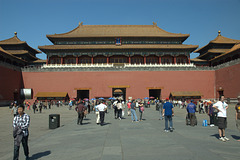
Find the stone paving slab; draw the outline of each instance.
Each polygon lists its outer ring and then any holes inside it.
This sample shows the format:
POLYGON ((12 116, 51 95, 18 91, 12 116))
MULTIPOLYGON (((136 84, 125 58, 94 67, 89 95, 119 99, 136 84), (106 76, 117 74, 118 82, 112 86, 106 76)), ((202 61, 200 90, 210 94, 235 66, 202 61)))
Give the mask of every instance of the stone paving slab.
MULTIPOLYGON (((229 109, 228 118, 229 127, 226 133, 230 140, 229 142, 222 142, 217 139, 217 127, 201 127, 201 121, 208 118, 206 114, 198 115, 198 126, 192 127, 185 125, 185 119, 186 111, 175 107, 175 115, 173 119, 175 130, 171 133, 164 133, 164 121, 158 119, 159 112, 152 108, 147 108, 143 116, 145 120, 139 123, 131 122, 131 117, 127 116, 121 120, 114 120, 112 109, 106 116, 106 125, 100 126, 95 124, 95 115, 92 113, 88 115, 82 126, 76 124, 76 113, 72 110, 70 111, 63 107, 44 111, 46 113, 34 115, 30 112, 31 120, 31 129, 29 145, 31 159, 55 160, 56 159, 63 160, 67 159, 112 160, 154 160, 158 159, 181 160, 211 160, 215 159, 222 160, 227 159, 231 160, 240 159, 239 149, 240 143, 236 141, 240 134, 236 129, 234 125, 234 118, 230 115, 234 115, 234 109, 229 109), (48 130, 48 113, 57 112, 61 114, 61 127, 53 130, 48 130), (39 121, 41 117, 44 118, 39 121)), ((11 125, 7 125, 1 121, 0 127, 5 129, 0 135, 2 137, 6 137, 5 142, 0 139, 7 147, 0 146, 1 151, 4 150, 4 152, 0 152, 2 160, 12 159, 13 149, 12 144, 13 138, 6 134, 8 129, 10 134, 12 131, 11 125)), ((23 151, 21 146, 20 159, 24 159, 23 151)), ((0 120, 4 120, 1 114, 0 120)), ((10 120, 5 122, 11 123, 10 120)))

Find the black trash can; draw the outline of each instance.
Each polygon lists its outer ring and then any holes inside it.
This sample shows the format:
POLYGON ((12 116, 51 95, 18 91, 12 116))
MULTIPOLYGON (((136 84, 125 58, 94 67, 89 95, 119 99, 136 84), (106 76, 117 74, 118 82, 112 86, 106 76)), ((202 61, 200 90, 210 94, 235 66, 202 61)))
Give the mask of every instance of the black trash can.
POLYGON ((60 114, 50 114, 49 117, 49 129, 55 129, 59 127, 60 127, 60 114))

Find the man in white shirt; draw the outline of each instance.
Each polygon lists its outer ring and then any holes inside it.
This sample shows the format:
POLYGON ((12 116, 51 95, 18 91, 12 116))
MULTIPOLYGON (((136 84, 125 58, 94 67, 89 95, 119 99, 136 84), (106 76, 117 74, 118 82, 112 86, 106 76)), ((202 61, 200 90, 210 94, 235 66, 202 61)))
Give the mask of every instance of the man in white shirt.
POLYGON ((103 105, 103 101, 99 102, 101 103, 95 108, 99 111, 100 117, 100 125, 103 126, 104 120, 105 112, 107 109, 107 107, 104 103, 103 105))
POLYGON ((218 122, 219 138, 220 136, 219 140, 224 141, 222 142, 229 141, 229 140, 225 135, 225 128, 227 128, 227 112, 226 110, 228 109, 228 105, 225 101, 224 103, 224 97, 223 95, 221 96, 219 101, 212 106, 218 111, 217 117, 218 115, 218 122))

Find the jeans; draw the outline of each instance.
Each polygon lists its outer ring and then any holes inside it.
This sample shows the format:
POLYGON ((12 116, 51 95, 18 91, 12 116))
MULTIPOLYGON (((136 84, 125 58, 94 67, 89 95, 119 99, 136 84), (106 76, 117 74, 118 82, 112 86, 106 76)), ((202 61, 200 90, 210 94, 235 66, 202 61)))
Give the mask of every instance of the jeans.
POLYGON ((214 124, 214 115, 212 114, 209 115, 210 119, 210 125, 213 124, 214 124))
POLYGON ((170 128, 173 128, 172 115, 165 115, 165 130, 169 130, 168 124, 168 120, 170 124, 170 128))
POLYGON ((161 107, 159 107, 159 112, 161 121, 163 119, 162 112, 163 108, 161 107))
POLYGON ((77 124, 82 124, 83 119, 84 115, 84 112, 78 112, 78 119, 77 124))
POLYGON ((131 118, 133 122, 134 120, 133 115, 135 117, 135 121, 138 121, 136 113, 137 112, 133 109, 131 109, 131 118))
MULTIPOLYGON (((28 136, 24 137, 22 139, 22 144, 24 151, 25 156, 28 157, 29 155, 28 140, 28 136)), ((19 150, 20 146, 18 146, 14 145, 14 155, 13 160, 18 160, 19 156, 19 150)))
POLYGON ((105 111, 101 111, 99 112, 100 114, 100 122, 102 126, 104 122, 105 111))

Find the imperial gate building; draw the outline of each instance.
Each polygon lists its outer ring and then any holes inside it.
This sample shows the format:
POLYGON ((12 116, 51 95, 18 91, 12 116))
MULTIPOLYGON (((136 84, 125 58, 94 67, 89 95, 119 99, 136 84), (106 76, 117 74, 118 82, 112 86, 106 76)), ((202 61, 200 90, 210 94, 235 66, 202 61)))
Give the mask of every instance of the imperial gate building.
MULTIPOLYGON (((13 99, 10 92, 18 92, 20 88, 28 88, 32 89, 33 99, 37 99, 39 94, 43 97, 52 94, 57 95, 64 92, 71 98, 87 98, 110 97, 120 95, 124 97, 142 98, 152 96, 160 99, 176 95, 181 98, 189 98, 196 97, 206 99, 213 99, 224 93, 226 97, 234 98, 240 93, 240 89, 238 83, 240 76, 239 47, 238 40, 232 40, 225 37, 218 37, 216 41, 210 41, 208 46, 199 49, 195 52, 200 52, 200 56, 194 59, 190 60, 190 54, 198 48, 198 45, 184 44, 184 41, 190 36, 189 34, 173 33, 168 32, 160 28, 154 23, 151 25, 84 25, 81 23, 74 29, 66 33, 46 35, 53 45, 39 46, 38 48, 47 55, 47 61, 33 60, 23 67, 17 69, 19 85, 15 86, 1 79, 0 80, 5 82, 10 91, 8 95, 4 93, 0 92, 0 100, 8 100, 13 99), (214 57, 209 53, 217 46, 223 49, 218 49, 221 53, 214 57), (227 56, 232 58, 222 63, 219 62, 227 56)), ((0 72, 13 76, 16 71, 3 62, 0 66, 0 72)), ((3 49, 0 53, 4 55, 7 51, 3 49)), ((21 64, 26 61, 20 57, 21 64)))

